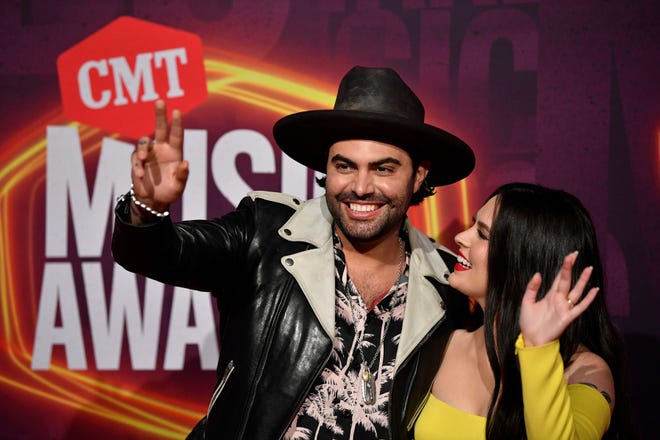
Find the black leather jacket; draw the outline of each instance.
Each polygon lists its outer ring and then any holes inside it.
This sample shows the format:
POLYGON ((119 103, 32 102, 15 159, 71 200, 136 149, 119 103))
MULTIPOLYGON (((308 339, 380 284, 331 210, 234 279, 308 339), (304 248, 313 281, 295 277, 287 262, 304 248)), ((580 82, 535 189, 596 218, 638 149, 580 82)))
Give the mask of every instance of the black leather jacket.
MULTIPOLYGON (((322 197, 303 203, 290 196, 261 192, 249 194, 235 210, 219 219, 173 223, 168 219, 149 225, 133 226, 124 221, 128 214, 128 200, 121 200, 117 206, 112 248, 114 259, 126 269, 166 283, 209 292, 216 296, 220 314, 220 336, 222 347, 217 369, 217 381, 207 416, 193 432, 204 433, 207 439, 277 439, 282 437, 331 353, 334 330, 334 265, 331 234, 332 220, 322 197)), ((409 438, 412 425, 431 386, 452 327, 445 310, 448 304, 451 311, 465 305, 462 295, 455 293, 444 280, 454 257, 408 224, 411 259, 407 306, 390 397, 391 439, 409 438)))

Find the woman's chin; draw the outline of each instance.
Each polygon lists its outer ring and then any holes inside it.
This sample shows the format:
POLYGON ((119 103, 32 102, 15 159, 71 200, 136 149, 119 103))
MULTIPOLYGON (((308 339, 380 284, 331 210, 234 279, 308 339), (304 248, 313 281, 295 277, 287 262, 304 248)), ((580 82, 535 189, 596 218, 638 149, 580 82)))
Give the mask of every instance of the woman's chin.
POLYGON ((460 283, 457 283, 456 277, 456 273, 455 272, 451 272, 453 273, 450 273, 448 278, 447 279, 448 282, 451 287, 463 293, 460 289, 460 283))

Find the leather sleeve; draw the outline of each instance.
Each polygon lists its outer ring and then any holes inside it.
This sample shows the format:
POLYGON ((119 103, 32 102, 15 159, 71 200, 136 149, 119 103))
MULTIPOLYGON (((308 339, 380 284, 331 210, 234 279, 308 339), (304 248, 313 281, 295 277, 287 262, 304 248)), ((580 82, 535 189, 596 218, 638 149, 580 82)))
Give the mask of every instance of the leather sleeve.
POLYGON ((217 219, 186 221, 174 223, 168 217, 156 222, 144 225, 132 225, 127 220, 127 200, 117 203, 115 224, 112 241, 112 253, 116 262, 128 271, 140 274, 167 284, 203 291, 219 292, 226 288, 227 278, 239 279, 251 269, 250 261, 256 261, 262 248, 267 249, 271 234, 293 211, 290 207, 272 202, 258 201, 245 197, 236 209, 217 219))

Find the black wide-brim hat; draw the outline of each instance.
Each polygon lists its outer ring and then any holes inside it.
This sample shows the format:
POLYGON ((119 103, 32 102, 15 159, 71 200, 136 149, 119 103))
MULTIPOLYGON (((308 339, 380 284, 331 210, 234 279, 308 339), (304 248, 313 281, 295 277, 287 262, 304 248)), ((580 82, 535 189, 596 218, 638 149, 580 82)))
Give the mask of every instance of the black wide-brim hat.
POLYGON ((354 139, 371 140, 394 145, 407 151, 414 160, 429 160, 431 165, 426 181, 432 187, 452 184, 468 176, 475 167, 475 156, 470 147, 458 137, 444 130, 424 122, 425 110, 420 100, 393 69, 385 68, 371 68, 355 66, 341 80, 333 109, 305 111, 286 116, 276 122, 273 128, 274 139, 282 150, 294 160, 314 170, 325 173, 329 149, 335 142, 354 139))

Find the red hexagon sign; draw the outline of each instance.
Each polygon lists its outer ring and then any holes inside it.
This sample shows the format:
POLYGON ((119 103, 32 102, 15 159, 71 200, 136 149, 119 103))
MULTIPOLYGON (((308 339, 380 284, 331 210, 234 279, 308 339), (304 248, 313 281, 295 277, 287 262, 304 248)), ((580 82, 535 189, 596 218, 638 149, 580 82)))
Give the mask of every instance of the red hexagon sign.
POLYGON ((152 133, 154 128, 153 102, 160 98, 166 100, 170 109, 176 108, 185 113, 203 102, 207 96, 207 88, 201 40, 197 35, 130 17, 120 17, 63 53, 58 57, 57 64, 64 113, 67 118, 106 130, 135 138, 152 133))

